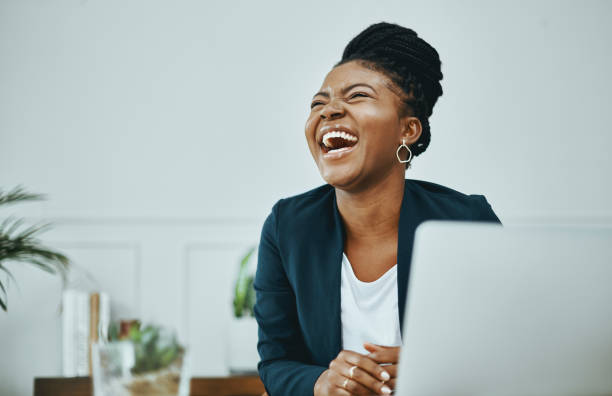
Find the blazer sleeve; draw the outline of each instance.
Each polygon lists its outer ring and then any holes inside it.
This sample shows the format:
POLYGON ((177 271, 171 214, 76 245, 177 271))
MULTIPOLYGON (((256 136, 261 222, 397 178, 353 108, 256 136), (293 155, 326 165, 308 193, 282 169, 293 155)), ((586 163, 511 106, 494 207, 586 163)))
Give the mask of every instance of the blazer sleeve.
POLYGON ((291 395, 296 396, 312 396, 314 392, 314 384, 327 367, 309 364, 304 362, 309 355, 302 336, 297 314, 295 295, 283 267, 278 242, 278 212, 281 199, 274 206, 265 221, 262 229, 258 252, 258 260, 254 283, 256 298, 254 313, 258 326, 258 340, 257 347, 260 358, 257 368, 261 379, 269 396, 291 395))
POLYGON ((490 222, 494 222, 503 225, 500 220, 494 212, 491 206, 487 200, 484 195, 472 195, 474 199, 473 200, 473 221, 490 222))

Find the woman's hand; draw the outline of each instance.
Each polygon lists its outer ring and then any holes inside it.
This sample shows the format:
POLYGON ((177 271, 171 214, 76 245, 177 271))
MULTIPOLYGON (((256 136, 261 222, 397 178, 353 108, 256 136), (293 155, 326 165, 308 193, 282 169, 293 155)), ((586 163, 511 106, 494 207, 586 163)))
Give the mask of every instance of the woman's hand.
POLYGON ((379 365, 376 361, 365 355, 349 350, 342 350, 335 359, 330 362, 329 369, 323 372, 316 381, 314 388, 314 396, 357 395, 389 395, 392 389, 383 382, 391 379, 391 375, 385 367, 379 365))
POLYGON ((366 356, 378 363, 387 365, 381 365, 390 375, 391 379, 386 382, 393 391, 395 389, 400 349, 399 345, 396 347, 382 346, 365 342, 363 347, 371 353, 366 356))

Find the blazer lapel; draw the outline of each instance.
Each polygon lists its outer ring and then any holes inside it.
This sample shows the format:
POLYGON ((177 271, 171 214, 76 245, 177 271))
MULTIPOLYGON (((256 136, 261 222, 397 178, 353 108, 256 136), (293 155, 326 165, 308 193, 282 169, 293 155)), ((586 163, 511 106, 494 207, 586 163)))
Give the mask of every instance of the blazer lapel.
POLYGON ((403 336, 403 322, 407 290, 407 284, 409 276, 410 266, 410 257, 412 250, 409 245, 410 233, 410 220, 412 207, 409 203, 409 197, 407 197, 407 182, 405 182, 404 193, 401 204, 399 224, 398 235, 397 263, 398 307, 400 330, 403 336))
POLYGON ((419 201, 417 195, 412 192, 410 180, 405 179, 404 192, 400 212, 398 236, 398 248, 397 252, 398 267, 397 271, 398 293, 398 309, 400 324, 400 330, 403 337, 403 326, 408 284, 410 272, 415 229, 425 219, 423 213, 418 209, 419 201))
POLYGON ((328 267, 330 270, 330 275, 334 285, 333 290, 333 294, 331 308, 334 314, 330 316, 334 322, 333 331, 330 335, 332 344, 334 348, 332 352, 333 356, 330 360, 333 360, 342 349, 342 335, 341 312, 341 279, 342 255, 344 251, 345 233, 345 228, 337 204, 335 190, 332 190, 333 212, 333 230, 330 241, 330 251, 328 267))
POLYGON ((301 279, 310 279, 305 286, 308 293, 303 293, 304 305, 310 307, 304 311, 306 315, 312 315, 312 320, 307 320, 309 333, 316 337, 317 347, 313 348, 315 361, 322 362, 328 362, 334 359, 341 350, 342 345, 341 310, 341 275, 342 255, 344 248, 345 233, 343 223, 337 207, 334 189, 330 185, 330 190, 309 215, 309 226, 304 228, 304 236, 303 241, 309 241, 299 247, 298 260, 305 260, 304 265, 297 266, 298 269, 307 269, 307 272, 295 275, 299 285, 301 279))

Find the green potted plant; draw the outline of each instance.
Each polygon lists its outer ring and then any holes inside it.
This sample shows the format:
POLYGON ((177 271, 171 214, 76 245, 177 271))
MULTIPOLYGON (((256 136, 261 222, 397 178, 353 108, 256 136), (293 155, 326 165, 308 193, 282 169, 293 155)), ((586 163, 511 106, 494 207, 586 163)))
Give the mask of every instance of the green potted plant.
POLYGON ((255 302, 255 291, 253 287, 254 277, 254 269, 256 266, 256 246, 251 246, 241 258, 239 262, 238 274, 236 282, 234 286, 233 309, 232 319, 229 326, 228 353, 228 366, 230 374, 253 374, 257 372, 257 364, 259 357, 257 350, 257 333, 258 329, 253 310, 255 302))
POLYGON ((247 316, 254 317, 253 311, 253 307, 255 303, 255 292, 253 286, 254 276, 251 269, 249 267, 250 260, 256 249, 255 247, 251 247, 241 259, 240 262, 238 276, 234 290, 234 298, 233 302, 234 312, 234 317, 238 318, 247 316))
MULTIPOLYGON (((31 264, 52 274, 59 274, 62 281, 62 288, 66 284, 69 259, 64 255, 41 244, 37 238, 41 233, 49 228, 50 224, 33 225, 29 227, 23 227, 24 223, 23 219, 10 216, 0 223, 0 271, 6 274, 6 285, 0 277, 0 307, 6 312, 8 308, 8 295, 7 288, 9 279, 16 280, 6 266, 10 262, 18 262, 31 264)), ((38 200, 43 199, 43 195, 29 193, 19 186, 9 191, 0 190, 0 206, 26 201, 38 200)))
POLYGON ((142 327, 140 321, 135 320, 112 322, 108 328, 108 339, 103 339, 94 346, 92 359, 94 387, 97 395, 128 396, 164 396, 188 394, 188 379, 184 370, 185 348, 177 340, 175 333, 162 326, 150 324, 142 327))

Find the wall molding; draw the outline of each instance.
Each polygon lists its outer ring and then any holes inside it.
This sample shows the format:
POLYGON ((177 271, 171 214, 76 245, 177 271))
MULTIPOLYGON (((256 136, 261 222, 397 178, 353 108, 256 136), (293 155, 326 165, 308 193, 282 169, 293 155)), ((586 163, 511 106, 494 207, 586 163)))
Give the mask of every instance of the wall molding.
MULTIPOLYGON (((140 315, 142 306, 142 286, 141 288, 143 266, 142 265, 142 243, 135 241, 116 241, 94 240, 71 240, 69 241, 56 239, 58 240, 48 242, 49 244, 61 250, 79 249, 96 250, 114 249, 131 251, 134 255, 134 293, 135 299, 133 308, 137 315, 140 315)), ((79 265, 79 271, 88 272, 85 268, 79 265)))
POLYGON ((223 224, 226 225, 251 225, 261 223, 262 225, 265 218, 253 217, 165 217, 161 216, 141 217, 106 217, 76 216, 54 216, 50 217, 40 216, 26 216, 22 218, 29 223, 50 222, 56 225, 124 225, 131 226, 154 225, 164 226, 167 225, 192 225, 199 226, 223 224))
POLYGON ((189 297, 191 292, 190 287, 190 276, 189 267, 191 263, 190 260, 190 256, 193 252, 201 250, 235 250, 244 248, 252 245, 252 241, 234 242, 191 242, 184 245, 182 251, 182 280, 183 284, 182 303, 181 302, 182 310, 181 315, 183 328, 185 339, 190 339, 189 329, 191 324, 189 314, 191 307, 191 302, 189 297))

